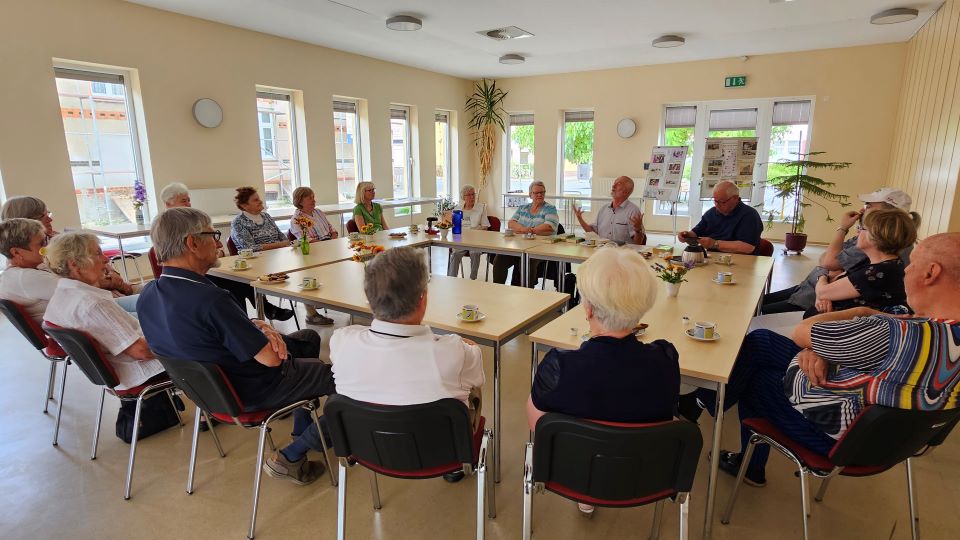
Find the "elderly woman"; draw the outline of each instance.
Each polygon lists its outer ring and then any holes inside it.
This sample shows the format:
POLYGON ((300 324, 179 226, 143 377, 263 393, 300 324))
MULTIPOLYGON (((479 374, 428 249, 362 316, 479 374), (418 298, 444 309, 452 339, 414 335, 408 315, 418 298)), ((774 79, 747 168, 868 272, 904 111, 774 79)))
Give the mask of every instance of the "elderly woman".
POLYGON ((285 234, 281 232, 270 215, 264 211, 265 205, 254 187, 237 187, 234 200, 241 213, 234 218, 231 224, 231 238, 238 249, 251 249, 255 251, 269 250, 284 247, 289 247, 290 243, 285 234))
POLYGON ((805 313, 805 318, 816 314, 857 307, 868 307, 879 310, 889 310, 906 305, 906 295, 904 287, 904 272, 905 264, 898 254, 916 242, 917 234, 914 219, 911 215, 898 209, 879 209, 865 214, 857 227, 858 231, 857 246, 867 256, 865 260, 855 265, 850 270, 831 279, 825 275, 819 277, 815 288, 816 298, 814 306, 805 313))
MULTIPOLYGON (((508 228, 518 234, 552 235, 557 231, 559 223, 558 211, 555 206, 545 202, 546 187, 542 181, 532 181, 529 187, 529 193, 532 203, 519 207, 508 223, 508 228)), ((505 283, 508 269, 514 268, 511 281, 511 285, 520 285, 521 281, 520 274, 521 258, 517 256, 497 255, 494 260, 493 267, 494 281, 498 283, 505 283)), ((533 265, 528 270, 529 286, 534 286, 533 280, 540 263, 533 265)))
POLYGON ((374 226, 374 232, 389 228, 383 214, 383 210, 380 204, 373 202, 376 192, 376 185, 372 182, 360 182, 357 187, 356 191, 355 200, 356 205, 353 212, 353 218, 358 228, 362 228, 365 225, 369 224, 374 226))
POLYGON ((30 196, 19 196, 9 198, 3 205, 0 211, 0 219, 5 220, 13 218, 24 218, 36 220, 42 223, 47 237, 51 238, 58 233, 52 228, 52 213, 48 211, 45 202, 38 198, 30 196))
MULTIPOLYGON (((527 405, 527 415, 530 428, 535 430, 538 419, 549 411, 572 416, 597 420, 638 423, 671 420, 679 393, 680 377, 677 351, 671 343, 660 339, 647 344, 639 341, 632 333, 635 326, 655 302, 657 294, 655 279, 638 253, 628 249, 602 248, 581 265, 578 273, 582 302, 591 337, 576 350, 550 350, 538 368, 527 405)), ((581 504, 580 509, 587 514, 593 511, 592 506, 581 504)))
POLYGON ((296 208, 290 222, 290 233, 299 240, 305 233, 311 242, 338 238, 338 232, 331 224, 324 213, 316 207, 316 199, 314 191, 308 187, 297 187, 292 194, 293 203, 296 208), (314 224, 305 230, 298 222, 298 218, 305 218, 314 224))
POLYGON ((191 202, 188 187, 182 183, 177 182, 166 185, 160 192, 160 199, 164 204, 166 209, 177 207, 191 207, 191 202))
POLYGON ((137 319, 119 307, 108 292, 100 289, 97 285, 106 264, 95 235, 82 232, 67 232, 59 235, 53 239, 47 249, 47 259, 52 271, 60 277, 44 318, 47 321, 62 327, 81 330, 93 336, 103 348, 120 381, 118 389, 123 390, 139 386, 165 370, 147 345, 137 319))
MULTIPOLYGON (((489 228, 490 224, 486 214, 485 203, 478 203, 476 190, 473 185, 467 184, 461 188, 460 193, 461 202, 453 209, 463 211, 462 222, 462 228, 467 229, 485 230, 489 228)), ((481 252, 477 251, 470 252, 466 250, 455 250, 452 254, 448 272, 448 276, 454 276, 458 274, 463 255, 470 254, 471 264, 470 279, 477 280, 481 252)), ((453 221, 449 212, 445 217, 448 221, 453 221)))

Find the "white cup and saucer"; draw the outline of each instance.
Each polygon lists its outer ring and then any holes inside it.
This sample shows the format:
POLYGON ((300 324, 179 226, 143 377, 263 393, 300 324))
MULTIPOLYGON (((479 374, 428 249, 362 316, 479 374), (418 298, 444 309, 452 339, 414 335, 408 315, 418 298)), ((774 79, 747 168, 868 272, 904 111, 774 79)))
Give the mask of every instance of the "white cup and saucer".
POLYGON ((306 291, 311 290, 315 290, 319 288, 321 284, 318 281, 316 277, 307 276, 302 278, 301 283, 298 285, 301 289, 306 291))
POLYGON ((250 266, 247 260, 243 258, 238 258, 233 261, 232 268, 233 270, 238 271, 246 270, 250 268, 250 266))
POLYGON ((253 258, 254 256, 254 250, 249 248, 244 248, 246 249, 240 249, 238 253, 239 257, 242 259, 246 259, 253 258))
POLYGON ((720 338, 720 334, 716 329, 716 323, 710 322, 695 322, 693 328, 686 330, 686 334, 693 339, 700 341, 715 341, 720 338))
POLYGON ((724 272, 722 271, 717 273, 713 281, 718 284, 729 285, 736 284, 736 281, 732 272, 724 272))
POLYGON ((461 310, 457 315, 458 319, 463 322, 478 322, 486 318, 486 315, 482 313, 477 305, 469 304, 462 306, 461 310))

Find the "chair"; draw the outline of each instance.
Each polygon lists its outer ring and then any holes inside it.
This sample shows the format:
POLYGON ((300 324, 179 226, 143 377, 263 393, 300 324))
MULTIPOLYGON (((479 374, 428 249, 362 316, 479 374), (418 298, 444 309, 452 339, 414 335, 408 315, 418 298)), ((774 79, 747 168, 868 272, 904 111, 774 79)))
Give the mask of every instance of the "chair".
MULTIPOLYGON (((285 417, 298 408, 308 408, 319 429, 319 420, 316 413, 316 399, 298 401, 278 409, 245 410, 243 404, 232 385, 220 367, 216 364, 158 356, 172 382, 196 405, 186 493, 192 494, 199 435, 201 413, 208 418, 212 417, 224 423, 237 425, 243 429, 259 429, 259 442, 256 463, 251 518, 247 537, 253 540, 264 456, 264 445, 267 440, 272 450, 276 449, 270 434, 270 423, 285 417)), ((320 436, 331 484, 336 485, 327 454, 326 444, 320 436)), ((218 439, 214 437, 220 456, 226 457, 218 439)))
POLYGON ((664 499, 673 498, 680 506, 680 539, 686 539, 688 535, 689 492, 692 488, 702 446, 702 436, 697 425, 684 420, 674 420, 656 423, 632 424, 579 419, 556 413, 547 413, 537 422, 533 443, 526 443, 523 489, 523 539, 529 540, 532 527, 532 496, 534 492, 550 491, 574 501, 595 506, 616 507, 634 507, 656 502, 651 539, 659 535, 664 499))
MULTIPOLYGON (((501 229, 501 221, 499 217, 493 216, 487 216, 490 224, 487 230, 490 231, 499 232, 501 229)), ((489 280, 490 267, 492 263, 492 257, 490 254, 486 254, 486 266, 485 281, 489 280)))
MULTIPOLYGON (((547 280, 553 280, 558 291, 561 289, 561 280, 563 276, 571 271, 571 263, 556 262, 556 273, 550 272, 554 268, 548 260, 541 265, 540 269, 537 273, 537 278, 543 278, 541 289, 545 291, 545 284, 547 280)), ((562 224, 558 224, 557 234, 561 235, 565 234, 565 230, 562 224)), ((572 297, 574 291, 569 291, 572 297)))
POLYGON ((155 279, 159 279, 162 273, 162 265, 160 264, 156 255, 155 249, 152 245, 148 252, 148 257, 151 267, 151 269, 155 279))
POLYGON ((911 522, 912 539, 919 538, 919 521, 914 497, 911 458, 916 457, 941 444, 960 419, 960 409, 932 411, 906 410, 874 405, 866 408, 860 413, 843 436, 826 455, 817 454, 789 438, 767 420, 759 418, 745 419, 742 424, 752 431, 726 511, 721 520, 724 525, 729 523, 736 497, 756 445, 760 443, 768 444, 795 463, 799 470, 802 509, 803 537, 808 538, 807 517, 810 513, 806 475, 824 479, 814 499, 822 502, 830 479, 837 475, 852 476, 867 476, 881 473, 905 460, 907 477, 907 491, 911 522))
POLYGON ((358 233, 360 232, 355 220, 351 218, 347 223, 347 229, 348 233, 358 233))
POLYGON ((180 415, 173 401, 172 392, 173 384, 165 375, 161 381, 158 376, 136 387, 120 391, 115 388, 120 382, 114 368, 104 356, 96 340, 81 330, 63 328, 45 321, 42 328, 69 353, 71 359, 93 384, 102 388, 95 426, 90 460, 96 459, 99 435, 105 394, 109 393, 123 401, 136 401, 133 432, 130 447, 124 491, 124 500, 130 500, 142 402, 146 399, 158 393, 165 392, 173 405, 179 419, 180 415))
POLYGON ((29 316, 21 305, 11 300, 0 299, 0 310, 13 325, 27 340, 33 346, 50 362, 50 366, 47 389, 44 404, 43 413, 47 415, 49 401, 53 399, 53 394, 56 376, 57 364, 64 362, 58 400, 58 408, 52 445, 57 446, 67 368, 70 363, 69 357, 56 341, 48 336, 36 322, 33 318, 29 316))
POLYGON ((126 278, 127 259, 131 260, 139 276, 140 283, 144 283, 144 278, 141 270, 138 264, 138 260, 142 254, 133 252, 124 252, 122 257, 119 249, 105 250, 104 255, 112 266, 113 265, 120 260, 124 270, 124 275, 126 278))
POLYGON ((231 256, 236 256, 239 252, 235 243, 232 238, 233 237, 228 236, 226 246, 227 246, 228 254, 231 256))
POLYGON ((772 256, 774 251, 774 247, 772 243, 768 240, 760 238, 759 252, 758 255, 763 256, 772 256))
POLYGON ((288 239, 290 242, 294 242, 298 240, 288 228, 286 235, 288 239))
POLYGON ((381 506, 376 474, 406 479, 427 479, 462 470, 469 476, 476 462, 477 484, 477 538, 482 539, 485 533, 484 496, 489 497, 489 518, 495 518, 496 512, 492 476, 487 475, 488 445, 492 448, 492 431, 483 429, 483 417, 476 432, 471 429, 466 406, 459 400, 448 398, 425 404, 402 406, 378 405, 357 401, 341 395, 333 395, 327 401, 324 410, 336 454, 339 459, 338 471, 339 477, 337 539, 345 539, 347 467, 358 463, 371 471, 370 480, 374 509, 379 510, 381 506))
MULTIPOLYGON (((228 252, 230 256, 236 256, 239 252, 235 243, 232 238, 228 236, 226 245, 228 252)), ((290 306, 294 313, 293 317, 297 330, 300 330, 301 328, 293 300, 288 300, 290 306)), ((288 230, 288 237, 290 234, 288 230)), ((281 300, 281 306, 282 304, 282 298, 281 300)))

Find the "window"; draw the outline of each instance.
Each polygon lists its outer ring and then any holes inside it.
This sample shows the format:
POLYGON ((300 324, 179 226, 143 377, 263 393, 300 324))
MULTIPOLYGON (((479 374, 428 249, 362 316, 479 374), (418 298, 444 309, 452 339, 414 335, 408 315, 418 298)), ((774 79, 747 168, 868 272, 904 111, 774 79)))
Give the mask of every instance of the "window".
POLYGON ((338 202, 342 203, 351 202, 355 199, 356 186, 362 174, 361 148, 359 118, 357 103, 352 101, 334 100, 333 105, 334 132, 336 167, 336 173, 338 188, 338 202))
MULTIPOLYGON (((694 135, 697 111, 697 106, 681 106, 679 107, 667 107, 665 113, 663 145, 668 146, 687 146, 688 150, 681 179, 680 192, 676 209, 677 216, 689 216, 689 207, 690 177, 692 172, 694 135)), ((654 215, 670 215, 672 204, 667 201, 655 201, 654 215)), ((640 183, 639 188, 644 184, 640 183)))
POLYGON ((135 210, 133 204, 134 184, 143 181, 132 104, 127 98, 124 75, 63 68, 55 68, 55 76, 78 207, 82 225, 124 224, 134 222, 135 210))
POLYGON ((265 202, 269 208, 288 206, 292 205, 292 191, 300 185, 296 136, 296 122, 291 94, 272 90, 257 90, 257 109, 265 202))
MULTIPOLYGON (((794 173, 793 171, 775 162, 782 159, 798 159, 800 154, 809 152, 810 111, 811 101, 784 101, 774 103, 769 155, 765 178, 794 173)), ((765 215, 772 213, 773 219, 779 221, 793 216, 794 197, 773 200, 773 189, 765 189, 763 209, 765 215)))
MULTIPOLYGON (((391 106, 390 111, 391 142, 393 174, 393 198, 407 198, 412 196, 411 184, 413 159, 412 152, 410 118, 410 112, 408 107, 391 106)), ((397 208, 397 215, 408 213, 409 208, 397 208)))
POLYGON ((436 166, 436 193, 438 197, 450 197, 457 199, 452 193, 451 178, 452 164, 450 118, 450 113, 443 111, 438 111, 435 115, 436 166))
POLYGON ((534 143, 535 139, 534 114, 510 114, 509 119, 509 151, 507 155, 506 173, 507 182, 505 192, 519 192, 526 193, 530 182, 534 180, 534 143))
MULTIPOLYGON (((745 108, 743 109, 711 109, 709 115, 709 131, 707 137, 757 137, 758 108, 745 108)), ((706 199, 701 201, 701 212, 705 212, 714 206, 713 199, 706 199)))
MULTIPOLYGON (((594 111, 569 111, 564 113, 562 177, 560 185, 562 194, 577 194, 589 197, 591 193, 591 186, 593 159, 594 135, 594 111)), ((584 209, 590 210, 585 203, 584 209)))

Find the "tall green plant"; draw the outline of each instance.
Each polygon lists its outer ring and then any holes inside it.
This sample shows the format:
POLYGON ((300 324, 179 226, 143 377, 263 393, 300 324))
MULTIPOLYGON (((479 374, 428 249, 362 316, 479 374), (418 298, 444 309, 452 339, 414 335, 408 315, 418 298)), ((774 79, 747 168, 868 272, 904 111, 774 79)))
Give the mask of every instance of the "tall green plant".
MULTIPOLYGON (((848 196, 829 191, 836 184, 806 173, 812 169, 840 170, 851 166, 850 162, 824 162, 810 159, 811 156, 821 155, 826 152, 811 152, 807 153, 797 152, 798 160, 779 160, 774 164, 785 173, 768 178, 765 185, 774 189, 774 199, 787 199, 793 196, 793 215, 783 221, 791 223, 791 234, 802 233, 805 224, 804 209, 814 204, 825 209, 827 221, 833 221, 826 203, 835 203, 843 207, 849 206, 848 196)), ((774 212, 768 212, 767 226, 772 226, 774 212)))
POLYGON ((465 107, 470 117, 468 125, 474 132, 474 142, 478 154, 480 179, 479 184, 480 190, 484 187, 491 168, 497 139, 497 128, 502 132, 505 128, 504 117, 506 113, 501 104, 508 93, 497 87, 496 82, 484 79, 474 84, 475 91, 466 101, 465 107))

